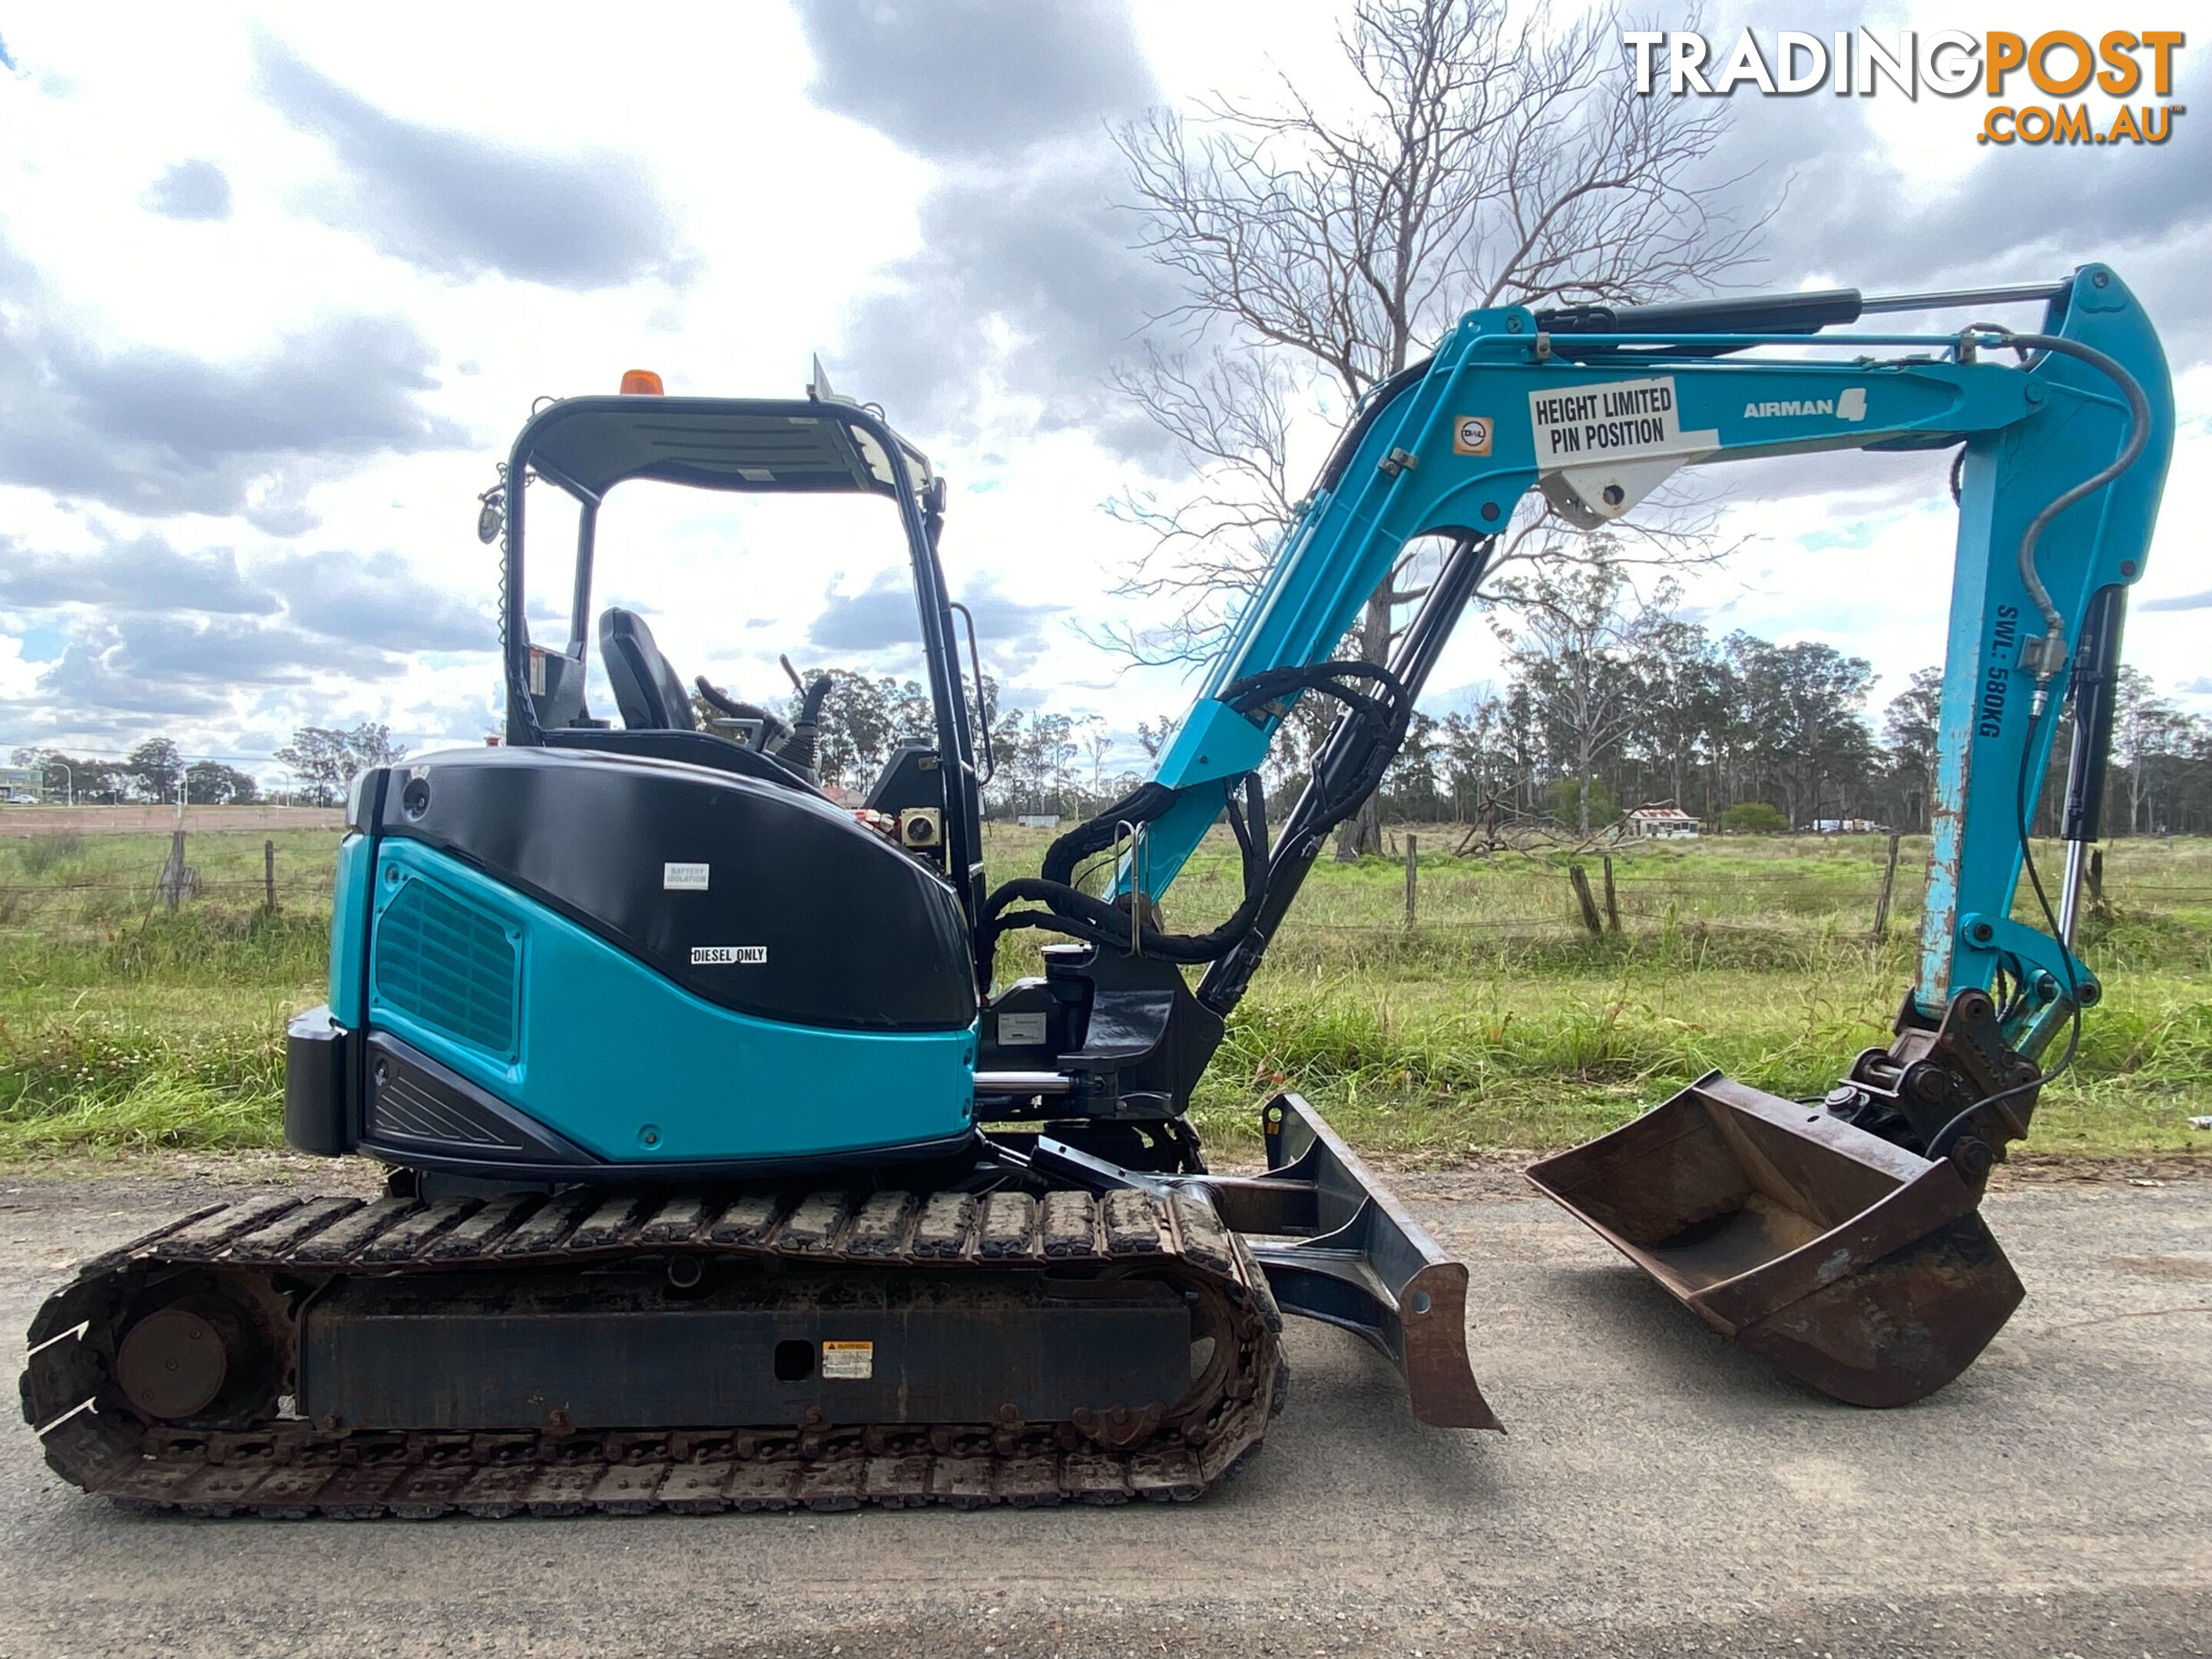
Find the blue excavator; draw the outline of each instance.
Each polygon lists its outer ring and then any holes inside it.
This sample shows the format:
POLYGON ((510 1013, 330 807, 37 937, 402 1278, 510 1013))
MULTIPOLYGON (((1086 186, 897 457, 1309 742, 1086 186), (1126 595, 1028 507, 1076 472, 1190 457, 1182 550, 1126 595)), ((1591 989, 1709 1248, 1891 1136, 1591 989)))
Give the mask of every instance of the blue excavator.
POLYGON ((1422 1422, 1498 1427, 1468 1362, 1467 1275, 1303 1099, 1264 1105, 1265 1173, 1209 1174, 1186 1109, 1325 838, 1378 787, 1439 655, 1527 494, 1591 531, 1621 519, 1681 467, 1845 449, 1951 450, 1959 523, 1920 968, 1887 1046, 1859 1054, 1824 1101, 1790 1101, 1712 1073, 1613 1133, 1534 1166, 1530 1177, 1715 1328, 1838 1401, 1886 1407, 1921 1399, 1967 1367, 2023 1296, 1978 1208, 1993 1162, 2027 1132, 2039 1089, 2069 1063, 2100 984, 2073 945, 2083 849, 2097 837, 2127 589, 2143 574, 2173 431, 2168 370, 2142 307, 2106 266, 2038 286, 1871 298, 1847 290, 1627 307, 1478 310, 1361 404, 1149 781, 1054 842, 1034 878, 986 881, 979 783, 988 744, 973 629, 939 568, 945 483, 877 412, 816 386, 791 401, 664 396, 654 377, 544 406, 520 432, 479 528, 503 543, 504 741, 369 769, 353 783, 336 877, 328 1003, 291 1023, 284 1115, 294 1148, 388 1165, 383 1196, 273 1194, 200 1209, 84 1267, 36 1316, 22 1400, 54 1469, 90 1492, 199 1514, 422 1516, 1190 1499, 1256 1449, 1283 1398, 1282 1315, 1354 1331, 1399 1368, 1422 1422), (876 496, 903 533, 933 726, 896 747, 857 811, 818 787, 824 678, 781 713, 678 676, 635 612, 605 608, 596 640, 617 721, 587 707, 597 518, 611 491, 676 489, 876 496), (1411 540, 1442 538, 1442 568, 1386 664, 1336 655, 1370 595, 1411 540), (1243 872, 1239 902, 1217 926, 1176 930, 1162 906, 1200 840, 1224 824, 1243 872), (1310 696, 1338 711, 1302 796, 1271 828, 1259 775, 1276 728, 1310 696), (2059 872, 2037 870, 2027 831, 2063 710, 2072 711, 2059 872), (1863 316, 2041 306, 2033 331, 1976 320, 1938 332, 1873 332, 1863 316), (567 637, 532 640, 528 580, 568 553, 567 637), (529 536, 529 505, 550 489, 575 506, 573 549, 529 536), (998 945, 1012 929, 1042 930, 1042 974, 1000 981, 998 945))

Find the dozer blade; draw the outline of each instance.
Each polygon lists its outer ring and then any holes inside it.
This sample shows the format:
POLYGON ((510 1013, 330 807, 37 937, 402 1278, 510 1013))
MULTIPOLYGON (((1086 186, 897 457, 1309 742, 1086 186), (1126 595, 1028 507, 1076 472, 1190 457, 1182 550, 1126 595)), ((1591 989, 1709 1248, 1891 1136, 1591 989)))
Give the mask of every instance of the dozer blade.
POLYGON ((1269 1169, 1261 1176, 1141 1174, 1120 1169, 1048 1138, 1040 1138, 1035 1157, 1041 1166, 1105 1190, 1130 1184, 1167 1196, 1200 1192, 1262 1269, 1279 1311, 1336 1326, 1358 1336, 1392 1361, 1404 1378, 1413 1417, 1429 1426, 1504 1430, 1473 1376, 1467 1349, 1467 1268, 1444 1251, 1303 1097, 1285 1092, 1272 1100, 1261 1114, 1269 1169))
POLYGON ((1893 1407, 1923 1398, 1964 1371, 2005 1322, 2025 1293, 2005 1255, 1976 1212, 1978 1196, 1948 1160, 1929 1161, 1808 1106, 1753 1090, 1713 1073, 1619 1131, 1530 1166, 1528 1178, 1713 1327, 1813 1387, 1853 1405, 1893 1407))

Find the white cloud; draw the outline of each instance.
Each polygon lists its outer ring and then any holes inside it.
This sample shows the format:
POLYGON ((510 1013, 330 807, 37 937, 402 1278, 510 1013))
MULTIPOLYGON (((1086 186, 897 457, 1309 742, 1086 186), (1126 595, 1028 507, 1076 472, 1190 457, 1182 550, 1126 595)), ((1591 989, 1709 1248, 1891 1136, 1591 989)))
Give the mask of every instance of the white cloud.
MULTIPOLYGON (((475 740, 496 720, 490 656, 471 643, 494 603, 497 561, 472 536, 477 495, 538 397, 612 389, 625 368, 656 368, 673 391, 791 396, 821 350, 842 390, 886 400, 952 481, 945 558, 954 591, 977 601, 987 661, 1018 702, 1103 718, 1122 733, 1188 702, 1185 675, 1121 667, 1083 642, 1082 626, 1158 616, 1114 588, 1147 538, 1099 507, 1142 476, 1142 450, 1097 378, 1147 308, 1114 228, 1103 121, 1149 98, 1266 94, 1279 70, 1334 95, 1336 7, 1318 0, 1130 1, 1032 17, 1023 45, 957 74, 964 39, 924 32, 957 70, 913 75, 897 39, 870 40, 870 5, 629 8, 520 30, 497 8, 142 9, 126 33, 95 8, 44 8, 8 26, 26 76, 1 83, 1 348, 21 370, 0 392, 0 742, 112 747, 159 726, 198 752, 266 752, 296 721, 389 720, 407 741, 475 740), (1000 83, 1054 97, 986 99, 1000 83)), ((1856 185, 1825 197, 1812 172, 1775 228, 1772 281, 1893 282, 1983 258, 1954 216, 2006 215, 2003 276, 2054 273, 2106 236, 2126 243, 2177 348, 2185 426, 2145 598, 2185 599, 2208 581, 2183 532, 2212 508, 2212 369, 2203 368, 2202 222, 2153 235, 2141 179, 2100 193, 2089 229, 2015 157, 2001 179, 1949 131, 1957 106, 1821 111, 1790 143, 1790 108, 1740 103, 1755 143, 1856 185), (1842 234, 1886 203, 1894 234, 1842 234), (1808 268, 1878 257, 1879 270, 1808 268)), ((778 653, 818 661, 834 644, 872 672, 907 672, 883 605, 871 631, 821 631, 899 574, 899 541, 881 501, 708 501, 618 496, 606 513, 598 599, 643 609, 675 665, 757 698, 781 690, 778 653)), ((1723 529, 1755 549, 1689 586, 1713 625, 1828 641, 1875 660, 1888 691, 1942 651, 1952 522, 1939 463, 1849 458, 1819 469, 1739 469, 1723 529)), ((2173 687, 2203 680, 2197 613, 2140 611, 2128 633, 2130 657, 2173 687)), ((1471 619, 1435 677, 1440 688, 1494 678, 1496 642, 1471 619)), ((548 561, 532 586, 556 619, 568 600, 548 561)))

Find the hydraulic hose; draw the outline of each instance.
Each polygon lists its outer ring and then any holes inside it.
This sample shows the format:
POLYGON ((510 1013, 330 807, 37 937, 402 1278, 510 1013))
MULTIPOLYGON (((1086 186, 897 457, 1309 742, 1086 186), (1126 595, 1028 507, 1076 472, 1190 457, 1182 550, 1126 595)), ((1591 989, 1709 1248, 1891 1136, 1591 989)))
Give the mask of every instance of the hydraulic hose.
POLYGON ((1031 927, 1063 933, 1112 949, 1131 951, 1182 963, 1211 963, 1235 947, 1249 932, 1264 899, 1267 872, 1264 788, 1256 773, 1242 774, 1243 810, 1238 810, 1237 779, 1224 781, 1225 817, 1241 854, 1244 890, 1239 907, 1218 927, 1201 935, 1170 934, 1151 926, 1144 917, 1145 895, 1129 894, 1126 905, 1098 898, 1060 881, 1042 878, 1018 878, 1006 882, 989 896, 976 928, 976 955, 987 965, 994 957, 999 938, 1008 930, 1031 927), (1046 909, 1008 911, 1008 905, 1025 901, 1046 904, 1046 909))
POLYGON ((2114 358, 2094 348, 2060 336, 2039 333, 2016 333, 1996 325, 1978 325, 1968 331, 2017 349, 2038 349, 2070 357, 2097 370, 2118 386, 2126 401, 2130 422, 2127 436, 2118 456, 2106 466, 2053 498, 2030 522, 2021 539, 2017 557, 2020 576, 2043 617, 2049 641, 2038 659, 2033 714, 2039 714, 2047 697, 2048 685, 2063 663, 2064 620, 2038 573, 2034 560, 2035 547, 2046 527, 2063 511, 2116 480, 2135 463, 2148 443, 2152 423, 2148 398, 2135 378, 2114 358))
MULTIPOLYGON (((1146 784, 1053 842, 1037 878, 1011 880, 993 891, 981 908, 975 932, 975 952, 986 976, 999 939, 1006 931, 1024 927, 1060 932, 1093 943, 1189 963, 1217 963, 1245 940, 1267 900, 1268 851, 1264 789, 1256 773, 1242 774, 1244 809, 1237 810, 1238 780, 1224 781, 1226 817, 1242 854, 1244 890, 1239 906, 1224 923, 1203 934, 1181 935, 1158 931, 1143 920, 1141 897, 1131 897, 1127 908, 1087 894, 1072 884, 1079 860, 1107 848, 1126 828, 1153 822, 1176 804, 1181 793, 1155 781, 1146 784), (1008 906, 1024 902, 1044 904, 1046 909, 1009 911, 1008 906)), ((1322 834, 1358 810, 1395 757, 1413 712, 1413 697, 1395 673, 1382 665, 1350 661, 1299 665, 1243 677, 1221 689, 1218 700, 1243 714, 1280 714, 1298 691, 1314 690, 1345 705, 1352 721, 1373 737, 1358 766, 1318 804, 1318 819, 1309 833, 1322 834)))
POLYGON ((1993 325, 1976 326, 1968 332, 2021 350, 2039 349, 2073 358, 2099 371, 2119 388, 2127 404, 2130 429, 2113 461, 2054 498, 2033 518, 2022 535, 2017 555, 2019 573, 2045 624, 2047 643, 2036 660, 2036 688, 2016 774, 2016 826, 2023 866, 2051 937, 2060 944, 2070 1018, 2068 1043, 2057 1065, 2050 1072, 1979 1098, 1952 1118, 1928 1143, 1926 1156, 1942 1157, 1950 1137, 1977 1113, 1995 1107, 2015 1138, 2025 1138, 2027 1127, 2008 1103, 2020 1095, 2039 1091, 2069 1068, 2079 1048, 2081 1010, 2070 947, 2051 908, 2034 864, 2030 829, 2029 766, 2039 726, 2047 707, 2049 684, 2064 661, 2065 623, 2035 567, 2034 550, 2043 532, 2063 511, 2116 480, 2135 463, 2148 443, 2152 419, 2148 397, 2134 377, 2113 358, 2093 347, 2056 335, 2020 333, 1993 325))

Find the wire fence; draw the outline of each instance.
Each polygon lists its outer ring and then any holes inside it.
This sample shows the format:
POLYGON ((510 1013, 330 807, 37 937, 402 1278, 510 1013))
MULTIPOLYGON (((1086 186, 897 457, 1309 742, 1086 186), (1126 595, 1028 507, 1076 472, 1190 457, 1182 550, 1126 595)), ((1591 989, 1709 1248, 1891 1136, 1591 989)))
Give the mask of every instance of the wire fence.
POLYGON ((327 915, 334 886, 333 837, 313 830, 266 836, 235 832, 201 834, 179 830, 167 834, 56 835, 14 840, 0 866, 0 936, 106 934, 160 914, 235 919, 257 915, 327 915))
MULTIPOLYGON (((1923 859, 1877 841, 1861 856, 1771 854, 1783 867, 1761 867, 1762 849, 1720 844, 1692 853, 1455 855, 1448 838, 1406 836, 1395 871, 1321 866, 1279 932, 1279 940, 1513 940, 1655 933, 1671 929, 1712 934, 1883 939, 1918 933, 1924 893, 1923 859)), ((111 931, 158 914, 327 915, 333 890, 335 837, 322 832, 177 832, 16 840, 0 857, 0 934, 111 931)), ((2130 852, 2129 865, 2107 879, 2101 854, 2092 862, 2088 902, 2095 908, 2112 898, 2153 911, 2212 911, 2212 845, 2200 854, 2130 852)), ((1196 860, 1177 887, 1176 919, 1187 927, 1236 908, 1242 879, 1226 855, 1196 860)), ((1034 867, 1034 851, 1021 841, 993 848, 995 878, 1034 867)))
MULTIPOLYGON (((1281 941, 1401 941, 1436 945, 1485 938, 1504 941, 1661 934, 1871 943, 1917 939, 1922 928, 1926 890, 1926 845, 1875 840, 1862 857, 1832 842, 1790 846, 1708 845, 1694 851, 1540 852, 1468 856, 1431 852, 1428 836, 1407 836, 1399 856, 1403 882, 1384 881, 1370 862, 1364 879, 1333 880, 1322 867, 1276 937, 1281 941)), ((2087 914, 2102 922, 2129 915, 2198 913, 2197 922, 2212 921, 2212 844, 2141 844, 2109 876, 2102 849, 2089 860, 2083 898, 2087 914), (2202 869, 2205 880, 2182 878, 2202 869)), ((1224 861, 1197 873, 1206 914, 1234 905, 1237 878, 1224 861)), ((2033 922, 2034 902, 2023 878, 2015 913, 2033 922)))

